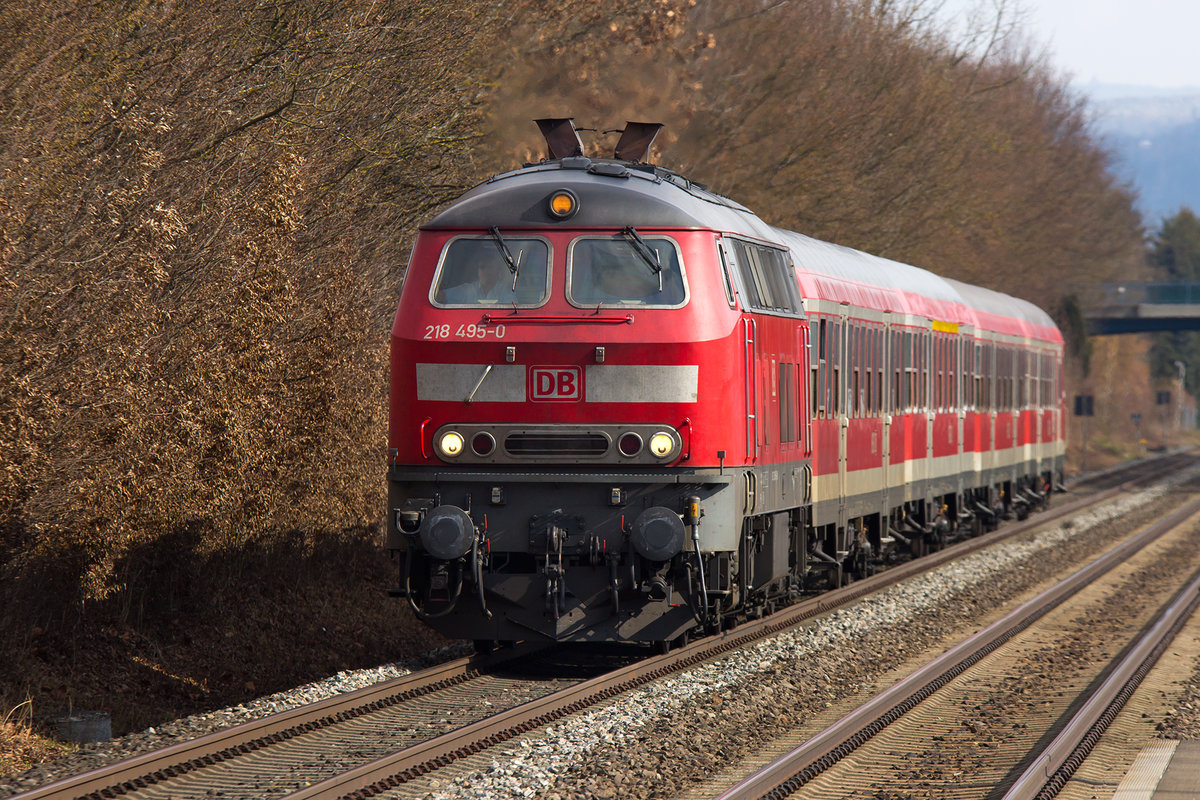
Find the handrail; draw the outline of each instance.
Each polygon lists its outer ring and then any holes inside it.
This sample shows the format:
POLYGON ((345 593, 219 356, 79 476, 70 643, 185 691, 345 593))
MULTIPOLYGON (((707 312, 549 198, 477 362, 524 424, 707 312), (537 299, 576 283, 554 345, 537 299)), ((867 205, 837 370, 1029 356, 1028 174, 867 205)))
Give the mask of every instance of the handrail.
POLYGON ((602 316, 598 315, 586 316, 567 316, 563 315, 553 316, 546 315, 540 316, 520 316, 516 315, 500 317, 485 313, 480 320, 482 325, 499 324, 507 325, 520 323, 535 324, 566 324, 587 323, 610 324, 631 324, 635 321, 632 313, 620 316, 602 316))

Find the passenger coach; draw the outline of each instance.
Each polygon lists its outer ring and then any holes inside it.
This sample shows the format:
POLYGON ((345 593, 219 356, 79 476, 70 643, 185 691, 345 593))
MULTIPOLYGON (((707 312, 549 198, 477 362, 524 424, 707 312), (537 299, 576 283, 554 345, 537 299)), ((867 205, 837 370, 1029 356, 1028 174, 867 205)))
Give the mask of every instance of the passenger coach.
POLYGON ((586 158, 570 120, 541 120, 551 158, 496 177, 471 190, 421 229, 410 259, 392 333, 388 547, 400 554, 400 593, 418 615, 447 636, 490 642, 534 638, 564 641, 675 641, 867 573, 892 558, 939 548, 954 532, 977 530, 1042 503, 1061 473, 1063 456, 1062 338, 1049 316, 1029 302, 767 225, 742 206, 643 158, 659 126, 629 123, 613 159, 586 158))

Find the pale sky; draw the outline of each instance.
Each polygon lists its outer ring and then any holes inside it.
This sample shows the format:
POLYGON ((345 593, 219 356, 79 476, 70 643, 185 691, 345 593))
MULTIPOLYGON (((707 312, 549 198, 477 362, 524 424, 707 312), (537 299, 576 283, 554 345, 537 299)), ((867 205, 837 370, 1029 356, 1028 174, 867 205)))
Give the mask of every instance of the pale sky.
MULTIPOLYGON (((1200 0, 1008 0, 1024 10, 1025 27, 1031 41, 1047 47, 1053 64, 1082 89, 1092 82, 1163 87, 1200 86, 1200 0)), ((961 19, 973 8, 991 9, 993 0, 944 0, 943 17, 961 19)))

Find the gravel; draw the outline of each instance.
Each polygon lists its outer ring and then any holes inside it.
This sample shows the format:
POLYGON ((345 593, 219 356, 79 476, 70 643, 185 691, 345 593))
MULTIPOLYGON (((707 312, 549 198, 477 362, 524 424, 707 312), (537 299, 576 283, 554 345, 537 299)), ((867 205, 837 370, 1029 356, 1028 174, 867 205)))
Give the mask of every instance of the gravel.
MULTIPOLYGON (((667 797, 711 774, 714 764, 743 758, 764 738, 787 729, 868 683, 941 637, 959 623, 980 617, 1003 600, 1035 584, 1061 563, 1091 551, 1116 538, 1130 526, 1108 524, 1128 514, 1148 520, 1162 515, 1169 487, 1156 487, 1118 500, 1057 526, 950 564, 743 651, 651 685, 523 739, 497 754, 490 769, 460 776, 431 795, 436 798, 541 796, 551 800, 581 797, 667 797)), ((471 647, 464 643, 407 662, 347 672, 249 703, 189 717, 96 745, 0 781, 0 797, 161 747, 369 685, 469 653, 471 647)), ((1176 475, 1173 487, 1195 477, 1199 470, 1176 475)))

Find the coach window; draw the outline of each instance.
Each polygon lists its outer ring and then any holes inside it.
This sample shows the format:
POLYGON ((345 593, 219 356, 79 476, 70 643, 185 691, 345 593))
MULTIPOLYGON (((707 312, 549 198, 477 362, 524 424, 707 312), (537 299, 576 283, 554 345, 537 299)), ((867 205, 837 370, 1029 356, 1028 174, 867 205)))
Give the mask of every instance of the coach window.
POLYGON ((1031 405, 1028 393, 1028 378, 1030 370, 1029 360, 1027 351, 1022 349, 1018 353, 1017 369, 1019 393, 1018 400, 1018 408, 1023 409, 1027 408, 1031 405))
POLYGON ((949 388, 951 397, 950 404, 953 409, 957 410, 961 404, 961 399, 959 395, 959 357, 961 346, 961 338, 956 334, 951 336, 950 341, 950 375, 949 388))
POLYGON ((902 390, 902 355, 901 344, 903 337, 901 332, 894 330, 891 332, 890 353, 890 367, 892 371, 892 394, 890 411, 894 414, 902 411, 901 398, 903 397, 902 390))
POLYGON ((988 410, 992 412, 996 411, 998 407, 996 381, 997 359, 996 347, 994 342, 989 342, 985 354, 985 388, 988 410))
POLYGON ((926 412, 931 411, 931 386, 932 360, 932 333, 924 330, 921 335, 922 339, 921 356, 922 374, 920 387, 921 391, 920 409, 926 412))
POLYGON ((848 367, 851 377, 851 401, 848 410, 848 416, 856 417, 860 416, 861 401, 860 365, 861 359, 861 326, 851 321, 848 325, 848 333, 850 337, 850 357, 848 367))
POLYGON ((979 409, 982 404, 982 345, 976 341, 973 345, 973 367, 972 374, 969 379, 971 380, 970 393, 971 391, 970 406, 973 410, 979 409))
POLYGON ((809 344, 810 352, 811 388, 810 396, 811 414, 814 418, 823 418, 825 409, 825 398, 823 392, 824 382, 824 354, 825 320, 810 319, 810 337, 809 344))
POLYGON ((867 370, 868 380, 868 411, 870 416, 876 416, 878 412, 878 376, 877 367, 879 363, 879 332, 873 324, 868 330, 868 354, 869 358, 867 370))
POLYGON ((1005 374, 1005 367, 1007 363, 1007 348, 999 345, 996 352, 995 380, 996 384, 995 390, 996 394, 996 407, 998 411, 1002 411, 1006 410, 1007 402, 1007 378, 1005 374))
POLYGON ((864 333, 864 362, 862 367, 863 371, 864 390, 863 415, 869 417, 874 415, 874 331, 872 324, 866 323, 864 333))
POLYGON ((444 248, 430 291, 430 301, 434 306, 446 308, 460 308, 486 306, 535 307, 545 303, 549 289, 549 246, 544 239, 504 235, 502 244, 493 237, 459 237, 452 240, 444 248))
POLYGON ((632 306, 655 308, 679 308, 687 302, 687 291, 684 271, 677 243, 670 237, 641 234, 636 238, 627 235, 581 237, 572 242, 568 254, 567 295, 569 302, 578 307, 589 308, 601 305, 632 306), (641 250, 643 243, 649 252, 641 250))
POLYGON ((875 409, 877 416, 885 413, 886 397, 885 370, 884 366, 885 358, 886 330, 882 327, 878 327, 875 332, 876 351, 875 356, 876 373, 875 390, 875 409))
POLYGON ((932 372, 934 377, 933 396, 933 407, 935 411, 940 411, 942 407, 943 347, 943 337, 935 332, 933 335, 933 359, 932 372))
POLYGON ((1002 371, 1004 390, 1003 395, 1003 410, 1007 411, 1011 411, 1014 407, 1013 369, 1015 360, 1013 350, 1009 346, 1003 349, 1003 360, 1001 365, 1002 371))
POLYGON ((1052 408, 1053 404, 1053 376, 1054 372, 1053 363, 1053 356, 1048 353, 1043 356, 1043 383, 1044 389, 1043 408, 1048 409, 1052 408))
POLYGON ((844 400, 843 396, 844 390, 840 382, 841 364, 841 323, 833 320, 830 341, 830 354, 831 372, 830 381, 832 401, 829 408, 829 412, 834 419, 840 415, 844 400))

